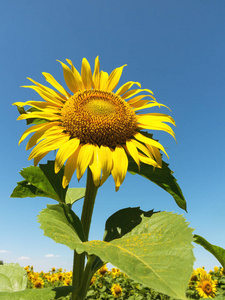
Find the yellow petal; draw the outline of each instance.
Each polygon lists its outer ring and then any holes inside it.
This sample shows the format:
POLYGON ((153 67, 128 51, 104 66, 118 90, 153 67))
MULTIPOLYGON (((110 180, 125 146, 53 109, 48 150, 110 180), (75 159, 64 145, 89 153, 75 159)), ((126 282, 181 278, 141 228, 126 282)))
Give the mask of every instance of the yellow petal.
POLYGON ((41 88, 37 86, 21 86, 24 88, 30 88, 34 90, 47 102, 51 103, 55 105, 58 105, 60 107, 62 106, 63 100, 59 99, 57 99, 54 95, 47 92, 41 88))
POLYGON ((92 162, 93 156, 93 154, 95 146, 91 144, 83 144, 79 152, 79 154, 77 160, 77 176, 78 180, 80 180, 87 168, 92 162))
POLYGON ((114 179, 116 191, 118 191, 119 188, 122 183, 123 182, 126 175, 127 170, 128 166, 128 159, 125 151, 122 146, 117 146, 113 152, 112 154, 113 162, 113 168, 111 172, 112 175, 114 179))
POLYGON ((102 145, 100 148, 100 156, 102 172, 102 177, 100 182, 101 186, 106 180, 109 176, 111 172, 113 165, 112 154, 113 150, 108 147, 102 145))
POLYGON ((168 158, 168 156, 164 148, 161 144, 154 140, 150 138, 146 137, 140 133, 138 132, 134 134, 134 137, 138 140, 146 144, 148 144, 152 146, 156 147, 163 151, 167 156, 168 158))
POLYGON ((139 149, 147 156, 152 159, 153 157, 151 152, 148 148, 147 145, 144 145, 136 140, 132 139, 133 144, 139 149))
POLYGON ((95 60, 95 66, 93 75, 93 79, 94 87, 95 89, 99 89, 99 80, 100 76, 99 72, 100 70, 100 66, 99 57, 97 56, 95 60))
POLYGON ((140 171, 140 164, 139 160, 138 151, 134 143, 133 142, 132 138, 131 140, 127 140, 126 142, 126 146, 128 151, 130 155, 134 160, 138 166, 138 167, 140 171))
POLYGON ((114 90, 117 85, 118 85, 120 78, 121 77, 124 66, 128 66, 126 65, 124 65, 120 67, 113 70, 109 77, 108 81, 108 85, 107 90, 108 91, 110 92, 114 90))
POLYGON ((69 136, 64 135, 66 134, 61 134, 63 135, 57 137, 46 139, 40 142, 32 151, 28 159, 29 160, 37 156, 41 155, 46 152, 58 149, 63 144, 67 141, 69 140, 69 136))
POLYGON ((41 159, 42 159, 51 151, 48 151, 40 155, 35 157, 34 160, 34 166, 36 167, 41 159))
POLYGON ((138 82, 128 81, 130 82, 128 82, 123 85, 117 90, 115 94, 120 95, 124 94, 126 92, 135 84, 139 86, 141 89, 141 84, 138 82))
POLYGON ((100 150, 98 146, 95 146, 93 154, 93 161, 89 166, 92 172, 93 181, 96 187, 97 185, 97 188, 100 184, 101 172, 101 167, 100 154, 100 150))
MULTIPOLYGON (((37 132, 33 134, 33 135, 29 140, 26 146, 26 150, 28 150, 34 146, 40 141, 48 136, 49 136, 48 131, 49 131, 51 135, 54 131, 54 128, 63 128, 56 125, 55 127, 54 124, 56 122, 50 122, 47 124, 45 123, 46 125, 38 130, 37 132), (52 130, 53 128, 53 131, 52 130)), ((57 134, 62 132, 64 130, 61 130, 57 132, 57 134)))
POLYGON ((138 124, 138 128, 141 129, 157 130, 161 130, 166 132, 170 134, 175 140, 175 134, 171 127, 169 125, 159 122, 155 122, 150 125, 150 123, 146 124, 148 123, 143 124, 143 123, 138 124))
POLYGON ((151 108, 157 106, 160 108, 161 106, 165 107, 169 109, 167 106, 156 102, 154 103, 147 104, 137 108, 132 109, 135 111, 137 111, 142 109, 151 108))
POLYGON ((99 81, 100 79, 99 85, 99 89, 103 91, 106 91, 107 90, 108 82, 108 73, 103 71, 100 72, 100 77, 99 81))
MULTIPOLYGON (((145 91, 149 92, 149 93, 153 94, 153 92, 151 90, 147 89, 133 89, 135 90, 131 90, 127 92, 121 96, 123 99, 127 99, 137 94, 138 93, 145 91)), ((152 97, 150 97, 154 99, 156 98, 152 97)))
POLYGON ((44 92, 53 96, 54 98, 63 102, 67 99, 67 93, 68 95, 67 91, 65 95, 63 95, 56 91, 39 83, 28 77, 27 78, 27 79, 34 83, 38 88, 44 92))
POLYGON ((42 72, 42 73, 46 80, 48 82, 59 91, 59 92, 67 97, 70 97, 70 94, 65 90, 61 84, 59 84, 51 74, 44 72, 42 72))
POLYGON ((161 166, 154 160, 150 158, 143 155, 144 154, 139 153, 139 157, 140 161, 146 164, 153 165, 151 166, 161 168, 161 166))
POLYGON ((146 146, 153 155, 155 159, 159 165, 161 168, 162 166, 162 157, 160 152, 159 149, 150 145, 146 144, 146 146))
POLYGON ((62 184, 63 188, 67 188, 66 187, 69 183, 75 170, 76 170, 77 164, 77 159, 79 152, 81 148, 81 145, 79 145, 77 149, 75 151, 67 160, 65 167, 63 179, 62 184))
POLYGON ((21 120, 28 119, 38 118, 51 121, 56 121, 60 119, 60 116, 53 113, 39 112, 29 112, 31 113, 21 114, 17 119, 17 120, 21 120))
POLYGON ((136 102, 137 102, 145 97, 149 97, 152 98, 153 97, 155 99, 153 96, 149 95, 140 95, 138 96, 137 96, 127 101, 127 103, 131 104, 130 105, 136 102))
POLYGON ((141 100, 136 102, 131 104, 129 103, 132 108, 138 108, 143 106, 149 103, 149 100, 141 100))
POLYGON ((170 123, 174 125, 175 126, 176 126, 175 123, 174 119, 170 116, 165 114, 155 113, 148 113, 144 114, 140 114, 138 115, 138 119, 140 119, 140 122, 143 122, 143 120, 147 120, 147 121, 151 120, 155 120, 157 121, 170 123))
POLYGON ((71 60, 67 59, 65 60, 70 64, 72 73, 73 73, 74 78, 75 82, 75 89, 76 91, 83 90, 84 90, 84 87, 81 76, 80 74, 74 66, 71 60))
POLYGON ((92 74, 90 65, 86 58, 83 58, 82 62, 81 73, 82 80, 85 88, 87 89, 91 89, 93 84, 92 81, 92 74))
POLYGON ((59 171, 62 167, 67 159, 75 152, 78 147, 80 143, 80 140, 75 138, 69 140, 64 144, 60 147, 57 153, 55 161, 55 173, 58 173, 59 171))
POLYGON ((49 128, 47 127, 52 126, 59 124, 58 122, 52 122, 50 123, 44 123, 36 125, 30 127, 24 132, 19 141, 19 144, 31 133, 41 130, 43 128, 47 128, 45 127, 49 128))
POLYGON ((65 81, 67 85, 71 92, 76 93, 78 89, 73 73, 69 67, 65 64, 62 62, 58 60, 56 61, 60 62, 63 68, 63 72, 65 81))

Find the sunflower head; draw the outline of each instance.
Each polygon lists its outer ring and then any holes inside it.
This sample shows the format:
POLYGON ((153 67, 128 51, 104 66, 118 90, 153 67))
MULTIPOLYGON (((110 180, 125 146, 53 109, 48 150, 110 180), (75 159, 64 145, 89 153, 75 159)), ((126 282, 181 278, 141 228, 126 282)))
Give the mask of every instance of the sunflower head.
POLYGON ((202 273, 200 276, 199 282, 198 283, 196 289, 198 292, 200 296, 200 297, 205 298, 214 298, 217 291, 216 286, 217 282, 213 280, 212 281, 211 275, 206 273, 202 273))
POLYGON ((112 288, 111 289, 112 295, 116 298, 121 297, 123 293, 121 286, 118 284, 113 284, 112 288))
POLYGON ((34 147, 30 154, 29 159, 34 159, 34 166, 38 164, 40 160, 53 150, 57 150, 55 162, 55 173, 59 171, 66 162, 62 184, 64 188, 68 185, 75 170, 79 181, 88 167, 91 169, 94 182, 96 186, 102 185, 111 173, 115 182, 116 190, 118 190, 126 175, 128 164, 128 156, 131 156, 140 169, 141 162, 159 168, 162 164, 160 150, 166 154, 164 147, 147 133, 141 130, 162 130, 174 136, 173 130, 167 123, 175 125, 174 121, 169 115, 153 112, 142 114, 140 110, 163 106, 156 101, 151 90, 147 89, 141 89, 140 83, 131 81, 127 82, 115 91, 123 71, 124 66, 114 69, 110 75, 106 72, 100 70, 100 64, 97 56, 93 73, 87 59, 83 59, 80 74, 76 69, 71 60, 66 59, 69 66, 61 62, 65 80, 70 93, 48 73, 43 73, 46 81, 52 85, 54 89, 48 87, 28 78, 34 85, 24 87, 34 89, 41 97, 42 101, 15 102, 18 108, 28 105, 33 109, 23 112, 17 120, 27 119, 25 120, 41 119, 39 123, 28 128, 21 137, 19 144, 30 134, 34 135, 29 139, 26 149, 28 150, 34 147), (138 87, 131 90, 133 85, 138 87))

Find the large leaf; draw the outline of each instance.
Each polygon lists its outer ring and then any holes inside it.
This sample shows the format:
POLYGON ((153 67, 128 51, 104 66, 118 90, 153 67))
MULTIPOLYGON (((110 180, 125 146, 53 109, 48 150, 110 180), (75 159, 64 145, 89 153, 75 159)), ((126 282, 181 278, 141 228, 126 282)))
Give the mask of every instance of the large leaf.
POLYGON ((221 264, 224 269, 225 269, 225 249, 222 248, 218 246, 214 245, 213 245, 206 240, 202 237, 198 235, 194 235, 194 242, 202 246, 208 251, 216 257, 217 259, 221 264))
POLYGON ((137 207, 133 208, 129 207, 129 208, 122 209, 118 211, 108 218, 105 225, 105 231, 103 240, 107 242, 108 242, 115 239, 120 238, 129 232, 135 227, 139 224, 140 224, 142 220, 141 216, 151 217, 153 214, 153 210, 152 210, 145 212, 140 209, 140 207, 137 207))
POLYGON ((65 200, 66 204, 71 204, 71 205, 76 201, 80 200, 80 199, 84 198, 86 189, 84 188, 68 188, 66 195, 66 199, 65 200))
POLYGON ((160 212, 149 217, 142 217, 142 222, 131 231, 122 237, 109 242, 101 241, 97 241, 81 242, 75 230, 72 229, 70 224, 61 222, 60 226, 56 227, 57 221, 61 219, 59 213, 56 219, 55 214, 49 215, 47 223, 44 211, 42 211, 39 221, 43 230, 45 235, 50 237, 57 242, 64 244, 80 253, 86 251, 90 255, 94 254, 101 258, 103 262, 109 262, 123 271, 134 280, 158 291, 179 299, 185 299, 185 292, 192 272, 194 259, 192 241, 193 241, 192 230, 185 221, 183 217, 179 215, 166 212, 160 212))
POLYGON ((44 230, 44 234, 52 239, 58 243, 61 243, 70 247, 71 241, 74 242, 80 243, 85 240, 83 229, 81 222, 77 215, 65 204, 60 204, 56 205, 47 205, 46 209, 42 210, 38 216, 38 221, 41 225, 40 228, 44 230))
POLYGON ((60 202, 64 202, 66 197, 67 188, 62 188, 62 179, 64 171, 63 168, 58 172, 60 173, 55 174, 54 169, 54 161, 48 161, 47 164, 42 164, 38 167, 30 166, 21 170, 20 174, 25 180, 17 183, 17 187, 13 191, 11 197, 34 197, 38 196, 43 197, 47 197, 51 198, 60 202))
POLYGON ((57 299, 61 297, 64 297, 70 294, 74 289, 74 287, 70 286, 65 286, 63 287, 48 288, 36 289, 27 289, 22 291, 9 293, 10 292, 0 292, 0 300, 50 300, 57 299))
POLYGON ((138 174, 142 176, 156 184, 162 188, 166 191, 173 197, 176 202, 178 206, 186 211, 186 202, 182 192, 174 176, 172 175, 173 173, 170 169, 168 164, 163 161, 162 162, 162 168, 155 168, 155 169, 151 166, 147 164, 141 163, 140 168, 140 172, 137 165, 131 157, 129 157, 129 161, 128 170, 131 174, 138 174))
POLYGON ((0 292, 11 292, 23 290, 26 288, 27 280, 27 274, 26 270, 17 264, 11 263, 12 264, 8 264, 0 265, 0 292))

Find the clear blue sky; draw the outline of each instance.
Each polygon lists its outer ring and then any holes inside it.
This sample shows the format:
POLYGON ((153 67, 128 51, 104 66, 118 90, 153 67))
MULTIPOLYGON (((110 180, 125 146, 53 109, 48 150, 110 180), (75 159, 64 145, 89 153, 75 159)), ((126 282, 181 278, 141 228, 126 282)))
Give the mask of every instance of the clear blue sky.
MULTIPOLYGON (((23 180, 18 171, 34 163, 27 160, 29 153, 25 151, 26 142, 18 146, 19 139, 26 128, 25 121, 16 121, 19 112, 11 104, 16 101, 41 100, 34 91, 19 87, 30 83, 25 77, 30 77, 39 82, 46 84, 41 72, 49 72, 64 85, 62 69, 56 59, 63 61, 69 57, 79 70, 82 58, 86 57, 93 68, 95 57, 99 54, 101 69, 110 73, 115 68, 127 63, 121 80, 121 84, 131 80, 141 82, 143 88, 148 88, 154 91, 156 99, 170 107, 177 126, 175 131, 178 144, 168 134, 155 132, 154 136, 167 148, 170 159, 164 158, 169 164, 182 189, 188 205, 188 214, 179 209, 172 197, 157 186, 141 177, 128 174, 119 191, 114 192, 114 184, 111 178, 99 189, 92 222, 91 239, 102 239, 106 219, 120 208, 140 206, 143 211, 151 209, 173 211, 184 215, 197 234, 201 235, 212 243, 225 248, 224 219, 225 204, 224 163, 225 63, 224 59, 225 51, 224 23, 225 1, 203 0, 162 0, 158 1, 150 0, 131 1, 125 0, 104 1, 48 0, 31 1, 25 0, 1 1, 0 19, 1 95, 1 136, 0 209, 1 213, 0 226, 0 260, 7 262, 18 262, 23 266, 28 264, 33 265, 36 271, 47 271, 52 267, 61 267, 68 270, 72 269, 72 251, 44 236, 36 220, 37 214, 49 203, 56 203, 46 198, 29 198, 21 199, 9 198, 17 182, 23 180)), ((194 252, 196 258, 195 267, 205 266, 207 270, 219 264, 206 250, 196 245, 194 252)), ((80 181, 79 186, 74 176, 70 186, 85 187, 85 178, 80 181)), ((81 204, 73 207, 79 216, 81 204)), ((167 109, 162 109, 162 113, 168 113, 167 109)))

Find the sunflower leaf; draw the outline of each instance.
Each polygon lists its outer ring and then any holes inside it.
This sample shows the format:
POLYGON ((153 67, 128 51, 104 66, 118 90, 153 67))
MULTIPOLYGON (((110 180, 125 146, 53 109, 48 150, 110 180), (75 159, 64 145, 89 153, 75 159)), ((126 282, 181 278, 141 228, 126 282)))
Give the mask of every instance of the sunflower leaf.
POLYGON ((23 290, 26 288, 27 282, 27 274, 26 270, 17 264, 11 263, 12 264, 8 264, 0 265, 0 295, 2 291, 3 292, 13 292, 23 290))
POLYGON ((109 217, 106 222, 105 227, 105 231, 103 240, 107 242, 111 241, 115 239, 120 238, 129 232, 135 227, 139 224, 140 224, 142 220, 141 216, 150 217, 154 214, 153 210, 147 211, 147 212, 140 210, 140 207, 136 207, 132 208, 130 207, 128 208, 122 209, 118 211, 109 217))
POLYGON ((71 204, 71 205, 75 202, 83 198, 84 198, 86 189, 84 188, 68 188, 66 195, 66 196, 65 200, 66 204, 71 204))
POLYGON ((64 171, 62 167, 59 173, 55 174, 54 169, 54 161, 48 161, 47 164, 42 164, 38 167, 30 166, 21 170, 19 174, 26 180, 18 182, 16 187, 10 197, 16 197, 20 198, 29 197, 37 197, 35 196, 43 197, 47 197, 51 198, 60 202, 64 202, 66 197, 67 188, 62 188, 62 179, 64 171))
POLYGON ((213 245, 206 240, 202 237, 198 235, 194 235, 194 242, 202 246, 213 255, 215 256, 217 260, 221 263, 222 266, 225 270, 225 249, 222 248, 218 246, 214 245, 213 245))
POLYGON ((75 288, 72 286, 63 286, 61 287, 48 288, 36 289, 27 289, 22 291, 14 292, 0 292, 0 300, 47 300, 58 299, 62 297, 65 297, 71 293, 75 288))
POLYGON ((63 209, 63 205, 54 205, 47 208, 41 212, 38 218, 45 235, 52 238, 56 242, 61 243, 80 253, 86 252, 90 255, 97 255, 102 261, 111 263, 122 270, 132 279, 158 291, 179 299, 185 299, 185 293, 192 271, 194 259, 192 241, 193 241, 192 230, 185 221, 183 217, 176 214, 165 212, 161 212, 154 214, 150 217, 142 216, 142 221, 132 230, 121 238, 117 238, 110 242, 100 241, 90 241, 82 243, 75 226, 71 224, 68 220, 63 209))
POLYGON ((109 242, 99 241, 91 241, 76 245, 76 251, 79 253, 86 251, 89 255, 94 254, 100 257, 103 261, 108 262, 119 268, 127 274, 130 278, 158 291, 166 294, 172 297, 180 299, 186 299, 185 294, 186 290, 192 271, 194 259, 192 241, 193 241, 192 230, 185 221, 183 217, 176 214, 165 212, 154 213, 151 218, 142 216, 142 222, 138 225, 130 232, 122 237, 109 242))
POLYGON ((42 210, 38 216, 38 221, 41 225, 40 228, 44 230, 44 235, 45 235, 53 239, 55 242, 63 244, 69 247, 71 246, 71 242, 82 243, 80 242, 85 241, 85 238, 82 225, 80 220, 78 216, 65 204, 59 204, 57 205, 47 205, 46 209, 42 210))
POLYGON ((137 165, 131 157, 129 157, 129 161, 128 170, 131 174, 138 174, 142 176, 156 184, 162 188, 166 191, 173 197, 176 202, 178 206, 186 211, 186 201, 180 188, 174 176, 172 175, 173 173, 170 169, 168 164, 163 161, 162 162, 162 168, 155 168, 154 170, 153 166, 147 164, 141 163, 139 172, 138 167, 137 165))

